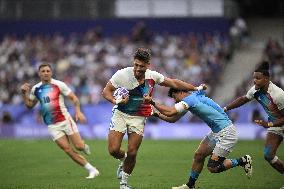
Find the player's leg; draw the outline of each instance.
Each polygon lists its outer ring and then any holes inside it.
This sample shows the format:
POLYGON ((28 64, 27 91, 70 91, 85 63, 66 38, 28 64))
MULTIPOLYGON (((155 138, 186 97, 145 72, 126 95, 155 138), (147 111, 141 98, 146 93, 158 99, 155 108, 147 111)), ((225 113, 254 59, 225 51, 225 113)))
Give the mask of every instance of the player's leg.
POLYGON ((237 141, 237 134, 236 129, 234 125, 232 125, 225 128, 218 133, 216 134, 218 138, 218 142, 217 142, 212 154, 208 161, 207 167, 210 172, 213 173, 219 173, 238 166, 243 166, 245 169, 247 176, 250 177, 252 173, 252 164, 251 166, 252 161, 250 156, 248 155, 245 156, 237 159, 226 159, 226 158, 232 150, 235 145, 237 141))
POLYGON ((117 159, 122 160, 126 159, 125 158, 125 151, 121 149, 121 144, 124 136, 127 130, 125 119, 126 114, 123 113, 116 109, 113 112, 109 129, 108 140, 108 150, 111 156, 112 156, 117 159))
POLYGON ((284 165, 283 163, 276 155, 277 150, 279 146, 283 140, 283 138, 281 135, 268 131, 265 144, 264 155, 265 160, 275 169, 279 172, 279 173, 284 174, 284 165))
POLYGON ((132 187, 128 186, 128 179, 130 176, 134 168, 136 163, 136 159, 139 147, 140 147, 143 137, 143 136, 136 133, 129 133, 128 136, 128 145, 127 156, 125 160, 124 159, 123 170, 121 176, 120 187, 123 188, 130 188, 132 187))
POLYGON ((197 179, 203 168, 205 160, 205 158, 211 154, 213 149, 211 145, 210 144, 209 146, 210 142, 208 138, 204 138, 206 139, 203 139, 198 148, 195 152, 193 161, 190 173, 189 173, 190 175, 189 182, 186 184, 190 187, 188 188, 193 188, 197 179))
POLYGON ((190 177, 189 178, 188 183, 181 186, 176 187, 172 187, 172 189, 190 189, 195 187, 195 183, 197 180, 203 168, 206 157, 210 155, 215 145, 215 143, 213 139, 210 134, 204 138, 199 145, 198 149, 195 152, 191 169, 189 173, 190 177))
POLYGON ((125 134, 117 131, 110 130, 108 136, 108 150, 110 154, 111 155, 115 158, 119 160, 120 162, 116 172, 118 180, 119 179, 121 179, 121 174, 125 158, 126 158, 126 154, 124 150, 121 149, 121 145, 124 135, 125 134))
POLYGON ((71 117, 69 117, 66 122, 66 127, 64 129, 65 133, 69 136, 69 138, 74 146, 77 150, 82 151, 86 154, 89 155, 91 154, 89 146, 87 145, 81 137, 77 127, 77 125, 71 117))
POLYGON ((75 150, 73 148, 70 142, 79 150, 83 150, 86 148, 85 144, 80 135, 76 124, 70 116, 65 122, 60 123, 60 127, 55 131, 61 134, 64 133, 64 137, 63 140, 56 140, 57 145, 71 157, 74 161, 78 163, 82 166, 89 172, 89 176, 85 178, 91 179, 94 178, 99 175, 99 171, 93 166, 81 155, 75 150))
POLYGON ((82 166, 89 172, 89 176, 85 178, 94 178, 99 175, 99 174, 98 170, 94 167, 81 155, 73 149, 71 145, 67 136, 65 135, 55 141, 58 146, 68 155, 70 156, 72 160, 73 160, 77 163, 82 166))
POLYGON ((59 138, 60 139, 55 140, 56 144, 68 155, 77 163, 82 166, 83 166, 87 163, 86 159, 74 150, 71 145, 67 136, 65 135, 59 138))
MULTIPOLYGON (((79 132, 75 132, 74 134, 68 135, 68 137, 77 150, 84 151, 84 153, 89 154, 90 154, 90 150, 88 146, 88 145, 85 144, 80 135, 79 132)), ((95 167, 86 160, 86 165, 85 163, 84 167, 89 173, 88 179, 94 178, 99 175, 99 172, 96 167, 95 167)))
POLYGON ((108 136, 108 150, 111 156, 112 156, 117 159, 123 159, 125 156, 125 151, 121 149, 121 145, 124 135, 125 134, 117 131, 111 130, 110 129, 108 136))
POLYGON ((93 166, 89 164, 85 158, 74 150, 71 145, 67 136, 65 135, 55 140, 55 141, 58 146, 69 156, 71 157, 71 159, 80 165, 84 167, 89 171, 89 176, 86 178, 94 178, 94 177, 99 175, 99 172, 93 166))
POLYGON ((48 127, 48 131, 50 134, 53 140, 64 152, 68 155, 77 163, 82 166, 86 165, 86 161, 84 157, 79 155, 76 151, 74 151, 69 141, 69 139, 65 133, 68 132, 68 121, 64 121, 64 122, 57 123, 53 125, 49 125, 48 127))

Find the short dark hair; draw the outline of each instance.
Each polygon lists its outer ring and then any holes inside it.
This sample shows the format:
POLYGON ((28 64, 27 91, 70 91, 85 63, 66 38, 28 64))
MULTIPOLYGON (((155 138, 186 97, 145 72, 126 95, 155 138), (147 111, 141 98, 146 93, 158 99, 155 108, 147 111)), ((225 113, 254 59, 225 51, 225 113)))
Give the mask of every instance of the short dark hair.
POLYGON ((171 98, 173 98, 173 93, 184 92, 189 92, 187 90, 183 90, 172 88, 170 88, 168 92, 168 96, 171 98))
POLYGON ((262 61, 255 70, 255 72, 259 72, 263 74, 265 76, 269 77, 270 76, 269 69, 269 62, 267 61, 262 61))
POLYGON ((46 67, 46 66, 50 68, 52 71, 52 68, 50 64, 48 63, 43 63, 39 65, 38 70, 39 72, 42 67, 46 67))
POLYGON ((135 53, 134 55, 134 59, 137 59, 143 62, 148 64, 150 63, 151 55, 151 51, 149 49, 143 48, 138 48, 135 53))

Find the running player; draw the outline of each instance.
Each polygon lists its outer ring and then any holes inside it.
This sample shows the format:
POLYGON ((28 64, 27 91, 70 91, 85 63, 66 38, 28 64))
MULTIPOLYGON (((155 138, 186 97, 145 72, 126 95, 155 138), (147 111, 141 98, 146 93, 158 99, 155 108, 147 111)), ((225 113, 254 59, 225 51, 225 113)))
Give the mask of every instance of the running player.
POLYGON ((282 161, 276 155, 277 150, 283 140, 284 134, 284 91, 280 88, 270 81, 269 67, 269 63, 267 61, 263 61, 255 71, 253 75, 254 86, 248 91, 246 95, 238 98, 224 108, 225 111, 227 111, 241 106, 254 99, 256 99, 263 107, 268 116, 268 121, 260 120, 255 120, 255 123, 266 128, 268 128, 267 133, 264 151, 264 157, 267 162, 276 170, 280 173, 284 175, 284 165, 282 161))
POLYGON ((115 73, 105 87, 102 94, 107 100, 116 105, 116 109, 113 111, 108 138, 108 149, 110 154, 115 158, 120 160, 121 162, 118 168, 117 175, 120 180, 120 189, 132 189, 128 184, 128 179, 132 172, 135 166, 137 153, 143 138, 145 124, 146 122, 146 118, 151 115, 152 111, 151 104, 143 102, 143 96, 147 94, 151 96, 153 95, 154 84, 157 84, 163 86, 171 87, 186 90, 197 90, 206 89, 205 85, 195 87, 187 83, 180 80, 168 78, 157 72, 149 69, 151 56, 149 49, 139 48, 134 55, 133 67, 128 67, 120 70, 115 73), (126 88, 129 92, 129 95, 127 95, 122 98, 115 99, 113 96, 113 92, 120 87, 126 88), (121 147, 122 139, 127 131, 128 137, 128 145, 127 154, 121 147))
POLYGON ((21 86, 22 95, 25 105, 29 108, 33 108, 39 100, 41 107, 41 113, 43 120, 48 127, 48 131, 55 142, 65 153, 71 157, 73 161, 84 167, 89 173, 87 179, 92 179, 99 175, 99 171, 93 166, 81 155, 72 148, 71 143, 74 145, 77 150, 82 151, 86 154, 90 154, 91 153, 88 145, 82 140, 80 135, 76 124, 68 112, 65 106, 63 96, 67 96, 73 103, 75 107, 75 120, 83 123, 87 121, 80 109, 80 105, 79 101, 77 97, 66 84, 58 80, 52 79, 52 70, 49 64, 44 63, 39 66, 38 74, 40 78, 41 82, 35 85, 31 89, 30 84, 26 83, 21 86))

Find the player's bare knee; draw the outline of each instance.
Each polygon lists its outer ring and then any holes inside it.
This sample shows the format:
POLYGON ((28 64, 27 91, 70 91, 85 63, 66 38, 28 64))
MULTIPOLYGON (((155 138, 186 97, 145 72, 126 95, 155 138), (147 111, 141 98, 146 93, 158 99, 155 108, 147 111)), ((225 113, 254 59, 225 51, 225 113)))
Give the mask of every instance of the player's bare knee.
POLYGON ((129 148, 127 152, 127 157, 131 158, 135 158, 137 155, 137 151, 139 151, 135 148, 129 148))
POLYGON ((109 154, 114 157, 117 157, 119 154, 119 149, 112 148, 110 149, 109 147, 109 154))

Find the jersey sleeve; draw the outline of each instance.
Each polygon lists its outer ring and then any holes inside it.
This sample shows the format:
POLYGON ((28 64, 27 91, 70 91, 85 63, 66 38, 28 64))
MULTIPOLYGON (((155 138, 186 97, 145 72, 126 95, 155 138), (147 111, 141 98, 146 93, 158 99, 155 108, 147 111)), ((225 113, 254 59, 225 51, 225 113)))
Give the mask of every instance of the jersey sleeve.
POLYGON ((161 73, 155 71, 151 71, 151 75, 153 80, 154 80, 156 84, 159 84, 163 82, 165 78, 161 73))
POLYGON ((68 96, 72 91, 65 83, 60 81, 59 83, 58 81, 58 85, 62 94, 65 96, 68 96))
POLYGON ((247 93, 246 96, 249 100, 252 100, 254 97, 254 93, 256 92, 255 87, 254 85, 247 93))
POLYGON ((121 86, 122 86, 123 81, 124 79, 124 75, 126 74, 123 74, 123 70, 121 70, 117 71, 111 78, 110 81, 115 88, 117 88, 121 86))
POLYGON ((284 109, 284 92, 281 92, 278 96, 276 102, 276 104, 279 110, 280 110, 284 109))

